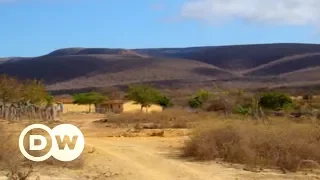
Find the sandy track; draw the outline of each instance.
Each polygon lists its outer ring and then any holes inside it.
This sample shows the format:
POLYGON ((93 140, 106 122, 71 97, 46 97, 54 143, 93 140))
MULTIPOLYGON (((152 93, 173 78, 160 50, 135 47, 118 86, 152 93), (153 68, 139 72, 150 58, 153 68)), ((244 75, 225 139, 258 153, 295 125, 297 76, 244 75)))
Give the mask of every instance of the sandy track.
MULTIPOLYGON (((194 162, 183 159, 178 156, 180 151, 177 149, 183 145, 184 137, 96 137, 102 133, 110 133, 111 130, 117 131, 114 129, 98 128, 92 125, 89 120, 81 122, 85 136, 86 145, 88 148, 95 147, 94 153, 86 153, 85 158, 85 163, 83 169, 77 170, 68 169, 49 166, 40 168, 37 174, 41 174, 41 180, 67 180, 121 180, 271 180, 275 179, 284 180, 319 180, 320 176, 310 175, 303 175, 303 173, 289 174, 282 174, 271 171, 256 173, 245 171, 240 167, 233 168, 229 165, 224 165, 213 162, 194 162), (107 175, 97 178, 93 178, 102 173, 107 175)), ((12 132, 16 130, 11 125, 12 132)), ((35 180, 36 178, 30 179, 35 180)))
POLYGON ((175 154, 174 150, 176 146, 182 140, 175 138, 116 138, 87 138, 86 141, 87 145, 95 146, 100 157, 105 156, 109 160, 104 160, 108 165, 112 171, 116 171, 119 175, 108 178, 109 179, 117 179, 122 180, 126 179, 135 180, 205 180, 252 179, 317 179, 317 177, 301 176, 295 175, 295 177, 288 175, 284 175, 273 173, 254 173, 232 168, 228 168, 222 165, 215 163, 208 163, 190 162, 179 158, 175 154))
MULTIPOLYGON (((88 145, 93 145, 99 149, 102 155, 108 155, 111 159, 113 169, 114 168, 122 171, 124 176, 130 176, 130 179, 151 180, 171 180, 180 179, 193 180, 197 179, 202 180, 208 180, 206 179, 217 180, 229 178, 226 176, 215 176, 215 174, 221 174, 221 169, 217 169, 214 171, 205 171, 205 169, 200 170, 199 168, 192 166, 186 162, 182 162, 179 160, 172 157, 168 157, 168 152, 157 150, 154 143, 150 140, 142 139, 139 140, 135 139, 114 139, 108 138, 110 139, 86 139, 88 145)), ((119 176, 120 179, 124 177, 119 176)))

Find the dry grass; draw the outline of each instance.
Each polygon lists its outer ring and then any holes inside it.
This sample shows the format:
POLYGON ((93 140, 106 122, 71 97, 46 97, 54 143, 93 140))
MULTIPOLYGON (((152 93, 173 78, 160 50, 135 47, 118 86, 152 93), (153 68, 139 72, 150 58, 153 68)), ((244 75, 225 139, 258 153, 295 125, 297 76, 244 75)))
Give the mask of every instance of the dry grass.
MULTIPOLYGON (((0 169, 3 171, 8 173, 7 176, 9 180, 25 180, 34 179, 35 172, 42 168, 46 167, 50 167, 55 168, 55 167, 73 169, 79 169, 83 167, 85 158, 85 153, 75 160, 67 163, 56 160, 52 158, 42 162, 34 162, 26 159, 22 154, 19 149, 18 145, 18 141, 19 133, 12 131, 11 133, 10 128, 12 127, 6 127, 5 131, 3 125, 0 125, 0 131, 1 135, 0 142, 0 169)), ((39 154, 43 155, 45 153, 41 152, 32 153, 28 152, 33 155, 39 154)))
POLYGON ((86 156, 87 155, 83 154, 76 159, 70 162, 64 162, 57 160, 53 158, 52 157, 42 163, 44 165, 56 167, 60 168, 75 169, 82 169, 84 167, 85 163, 86 156))
MULTIPOLYGON (((33 163, 34 162, 29 161, 29 163, 40 166, 50 166, 53 168, 55 167, 73 169, 80 169, 85 166, 84 165, 86 157, 86 151, 84 151, 78 158, 72 161, 68 162, 64 162, 54 159, 56 158, 51 157, 45 161, 33 163)), ((28 153, 36 157, 45 155, 49 150, 51 147, 51 142, 50 137, 48 141, 48 145, 44 150, 38 151, 31 151, 33 152, 28 151, 28 153)), ((48 135, 47 134, 40 131, 35 131, 37 130, 33 131, 32 130, 32 134, 39 134, 48 137, 48 135)), ((52 128, 57 125, 55 124, 49 124, 48 122, 47 126, 52 128)), ((57 145, 61 148, 65 147, 61 144, 59 144, 57 145)), ((70 144, 68 144, 68 146, 73 146, 70 144)))
POLYGON ((130 114, 132 113, 125 114, 127 113, 118 114, 114 115, 114 114, 107 115, 107 121, 108 123, 117 127, 132 127, 148 129, 176 128, 188 128, 192 127, 203 120, 212 118, 213 114, 208 113, 200 111, 198 112, 194 112, 188 111, 184 109, 167 109, 160 113, 154 113, 148 114, 142 113, 130 114))
POLYGON ((196 131, 196 134, 186 144, 184 148, 184 155, 197 158, 203 160, 208 160, 221 159, 228 162, 245 164, 249 165, 267 167, 271 168, 278 167, 283 170, 296 171, 302 168, 301 164, 309 161, 314 163, 316 168, 320 162, 320 155, 319 151, 320 147, 320 126, 313 124, 299 124, 289 121, 282 120, 284 121, 272 122, 268 125, 249 121, 227 121, 223 122, 219 121, 209 124, 207 123, 196 131))
POLYGON ((27 162, 19 150, 17 140, 18 142, 18 135, 16 134, 9 134, 8 132, 4 131, 4 127, 1 126, 0 129, 1 134, 0 147, 0 166, 1 170, 8 172, 7 176, 9 180, 28 180, 33 173, 33 168, 32 164, 27 162))
POLYGON ((89 113, 81 113, 77 112, 73 113, 69 112, 70 113, 66 113, 62 114, 62 119, 61 117, 62 121, 61 119, 62 123, 64 121, 75 121, 88 120, 92 120, 102 118, 105 116, 103 114, 89 113))

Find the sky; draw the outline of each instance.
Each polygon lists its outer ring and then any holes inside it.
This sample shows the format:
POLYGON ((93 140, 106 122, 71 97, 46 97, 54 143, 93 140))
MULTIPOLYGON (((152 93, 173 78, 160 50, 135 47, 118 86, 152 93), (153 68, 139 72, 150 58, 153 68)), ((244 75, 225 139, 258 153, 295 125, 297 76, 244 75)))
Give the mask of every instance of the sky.
POLYGON ((189 47, 194 46, 208 46, 267 43, 320 43, 320 0, 0 0, 0 57, 24 56, 26 57, 43 55, 60 48, 77 47, 126 48, 130 49, 135 48, 189 47))

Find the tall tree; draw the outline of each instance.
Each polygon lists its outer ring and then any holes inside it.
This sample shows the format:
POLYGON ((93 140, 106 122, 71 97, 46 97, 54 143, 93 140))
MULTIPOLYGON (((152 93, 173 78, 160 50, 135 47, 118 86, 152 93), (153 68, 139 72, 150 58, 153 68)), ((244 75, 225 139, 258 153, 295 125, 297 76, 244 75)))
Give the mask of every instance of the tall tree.
POLYGON ((88 104, 89 106, 89 112, 91 112, 91 105, 93 104, 95 105, 103 103, 107 98, 107 97, 99 93, 95 92, 90 92, 88 93, 81 93, 73 95, 73 99, 74 99, 73 103, 76 104, 88 104))
POLYGON ((153 104, 157 103, 158 97, 160 97, 160 93, 158 91, 151 87, 147 85, 135 85, 129 87, 128 95, 128 99, 135 101, 136 104, 140 104, 141 106, 141 113, 144 107, 145 109, 146 107, 146 111, 148 111, 148 108, 153 104))
POLYGON ((35 80, 28 80, 24 82, 22 90, 22 96, 23 102, 29 103, 35 105, 39 105, 46 102, 47 98, 48 98, 48 94, 43 83, 41 81, 35 80))
POLYGON ((36 105, 41 105, 47 101, 48 95, 44 86, 41 81, 33 80, 20 81, 13 77, 5 75, 0 75, 0 100, 2 115, 5 119, 19 119, 23 116, 27 116, 29 118, 36 118, 40 115, 35 113, 41 113, 42 108, 36 105))
POLYGON ((6 75, 1 75, 0 78, 0 100, 4 106, 9 103, 13 103, 17 102, 21 100, 21 92, 22 86, 18 81, 18 80, 12 77, 10 77, 6 75))
POLYGON ((10 77, 6 75, 1 75, 0 78, 0 102, 2 105, 1 112, 2 110, 2 117, 5 119, 10 119, 9 116, 9 105, 15 104, 21 100, 21 89, 22 87, 18 80, 12 77, 10 77))

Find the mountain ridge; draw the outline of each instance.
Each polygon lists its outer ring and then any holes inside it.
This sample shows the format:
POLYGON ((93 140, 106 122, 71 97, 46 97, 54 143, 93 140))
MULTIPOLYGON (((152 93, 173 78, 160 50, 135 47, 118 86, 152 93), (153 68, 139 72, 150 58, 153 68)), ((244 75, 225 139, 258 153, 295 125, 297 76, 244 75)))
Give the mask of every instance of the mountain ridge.
POLYGON ((272 78, 276 78, 285 84, 300 84, 309 81, 315 81, 320 80, 320 73, 316 67, 320 66, 320 44, 279 43, 271 44, 258 44, 242 45, 220 46, 210 46, 179 48, 151 48, 139 49, 109 48, 66 48, 58 49, 42 56, 32 57, 0 58, 0 74, 8 74, 22 79, 27 78, 43 79, 48 87, 58 90, 63 89, 110 86, 121 85, 133 83, 177 81, 199 82, 220 81, 227 83, 234 82, 234 79, 239 79, 237 82, 250 78, 250 83, 261 84, 261 79, 257 76, 269 78, 272 83, 272 78), (296 78, 297 76, 309 78, 310 79, 296 78))

